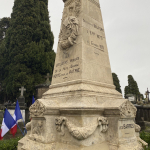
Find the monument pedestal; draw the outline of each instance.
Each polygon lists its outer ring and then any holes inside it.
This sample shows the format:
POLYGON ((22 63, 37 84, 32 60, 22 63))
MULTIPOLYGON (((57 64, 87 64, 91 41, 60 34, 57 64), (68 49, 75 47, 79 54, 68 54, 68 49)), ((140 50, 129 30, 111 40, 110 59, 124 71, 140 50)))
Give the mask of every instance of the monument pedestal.
POLYGON ((138 134, 141 128, 133 122, 136 114, 136 109, 131 102, 125 99, 113 88, 100 85, 93 85, 88 81, 87 83, 79 81, 71 85, 71 82, 65 85, 63 83, 61 88, 56 85, 51 86, 49 91, 45 93, 42 99, 37 100, 30 108, 30 112, 32 116, 31 128, 31 133, 24 138, 19 141, 18 150, 26 150, 30 149, 45 150, 53 149, 58 150, 64 149, 69 150, 99 150, 100 147, 103 150, 142 150, 142 144, 146 145, 146 143, 139 138, 138 134))
POLYGON ((29 133, 22 139, 18 143, 18 150, 77 150, 135 150, 142 150, 142 144, 146 145, 146 143, 139 138, 138 133, 140 131, 140 127, 133 122, 136 114, 136 108, 127 100, 122 98, 121 94, 115 90, 113 83, 107 48, 103 24, 100 8, 99 0, 63 0, 65 4, 63 13, 61 29, 54 69, 52 80, 52 84, 47 92, 43 94, 42 98, 37 100, 30 108, 30 112, 32 120, 27 126, 29 133))

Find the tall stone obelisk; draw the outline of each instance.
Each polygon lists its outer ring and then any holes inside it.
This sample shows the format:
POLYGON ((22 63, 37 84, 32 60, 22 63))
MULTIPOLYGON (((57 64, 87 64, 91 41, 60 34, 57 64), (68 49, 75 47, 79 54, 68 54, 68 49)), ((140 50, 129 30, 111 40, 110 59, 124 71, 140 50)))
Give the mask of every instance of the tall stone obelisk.
POLYGON ((113 83, 106 41, 99 0, 64 0, 64 8, 57 52, 54 70, 52 80, 52 84, 47 92, 43 94, 42 99, 37 100, 30 108, 30 113, 33 120, 27 124, 28 133, 24 138, 19 141, 18 150, 32 150, 36 149, 43 150, 120 150, 138 150, 142 149, 142 144, 139 143, 147 144, 139 138, 140 127, 133 122, 136 114, 136 108, 127 100, 122 98, 121 94, 115 90, 113 83))

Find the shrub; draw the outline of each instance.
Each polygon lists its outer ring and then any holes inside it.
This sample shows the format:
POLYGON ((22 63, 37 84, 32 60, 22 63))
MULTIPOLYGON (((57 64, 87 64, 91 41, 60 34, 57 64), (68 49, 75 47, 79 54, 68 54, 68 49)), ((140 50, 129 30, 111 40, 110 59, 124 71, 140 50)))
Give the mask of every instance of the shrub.
POLYGON ((4 140, 0 141, 0 150, 17 150, 18 141, 20 140, 19 136, 18 138, 8 139, 10 140, 4 140))
POLYGON ((146 142, 148 143, 148 148, 143 149, 145 150, 150 150, 150 133, 148 132, 144 132, 143 130, 140 134, 140 138, 146 142))

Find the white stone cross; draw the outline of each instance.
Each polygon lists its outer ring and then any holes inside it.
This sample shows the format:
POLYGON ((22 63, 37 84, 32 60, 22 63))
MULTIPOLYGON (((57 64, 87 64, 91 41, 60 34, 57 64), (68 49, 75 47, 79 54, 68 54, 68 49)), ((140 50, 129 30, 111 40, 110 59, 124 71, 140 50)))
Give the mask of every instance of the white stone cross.
POLYGON ((21 96, 23 97, 24 90, 25 92, 26 90, 23 85, 20 89, 19 87, 19 91, 21 91, 21 96))

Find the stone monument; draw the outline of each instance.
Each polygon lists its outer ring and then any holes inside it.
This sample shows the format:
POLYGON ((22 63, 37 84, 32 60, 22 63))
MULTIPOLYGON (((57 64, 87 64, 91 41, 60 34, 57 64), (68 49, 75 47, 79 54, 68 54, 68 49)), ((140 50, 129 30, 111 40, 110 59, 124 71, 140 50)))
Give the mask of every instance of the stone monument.
POLYGON ((42 98, 37 100, 30 108, 30 113, 32 118, 31 122, 27 124, 28 134, 18 142, 18 150, 95 150, 142 150, 142 144, 146 145, 146 143, 140 139, 139 135, 140 127, 134 123, 136 113, 136 109, 131 102, 126 99, 123 99, 121 94, 115 90, 113 83, 106 41, 99 0, 64 0, 64 8, 57 52, 53 74, 52 83, 47 92, 43 94, 42 98))

